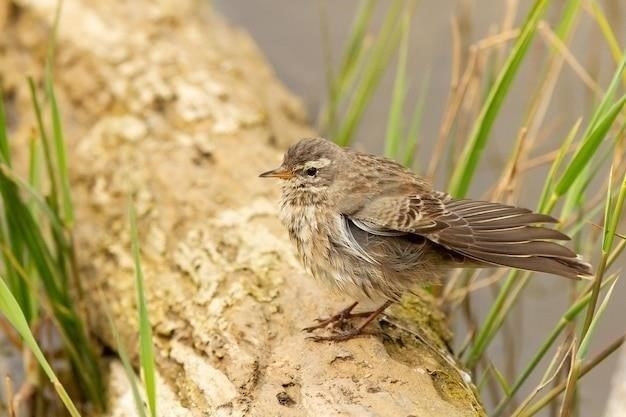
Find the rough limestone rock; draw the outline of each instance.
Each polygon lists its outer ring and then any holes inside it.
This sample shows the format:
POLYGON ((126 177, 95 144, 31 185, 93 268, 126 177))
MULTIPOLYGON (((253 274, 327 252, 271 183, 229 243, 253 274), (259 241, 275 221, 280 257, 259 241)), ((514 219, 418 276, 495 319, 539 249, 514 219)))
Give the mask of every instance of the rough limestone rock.
MULTIPOLYGON (((444 318, 433 308, 427 296, 406 303, 378 325, 384 334, 338 343, 316 343, 306 340, 300 329, 316 317, 329 314, 350 302, 328 293, 303 272, 277 218, 278 184, 256 178, 261 171, 275 167, 288 143, 314 133, 308 126, 301 105, 278 81, 250 38, 212 13, 206 2, 183 0, 137 1, 64 0, 55 59, 55 83, 70 151, 72 179, 77 216, 75 231, 78 257, 92 332, 103 345, 116 349, 106 317, 111 314, 128 350, 135 355, 137 342, 135 292, 129 239, 128 200, 132 193, 138 211, 144 275, 158 365, 158 407, 162 416, 333 416, 446 417, 484 415, 471 388, 446 352, 444 318)), ((32 124, 25 73, 40 81, 57 0, 6 0, 0 4, 0 66, 16 150, 24 153, 32 124)), ((109 374, 110 416, 135 416, 134 404, 121 365, 112 359, 109 374)))

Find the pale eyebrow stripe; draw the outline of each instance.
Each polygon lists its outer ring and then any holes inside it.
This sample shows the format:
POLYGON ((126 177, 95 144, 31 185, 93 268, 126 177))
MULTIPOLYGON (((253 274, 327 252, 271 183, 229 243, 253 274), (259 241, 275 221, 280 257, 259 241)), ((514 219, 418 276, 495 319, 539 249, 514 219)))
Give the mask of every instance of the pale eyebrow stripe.
POLYGON ((322 168, 328 166, 332 162, 327 158, 323 157, 321 158, 313 161, 309 161, 304 164, 304 168, 310 168, 308 167, 319 168, 317 169, 322 168))

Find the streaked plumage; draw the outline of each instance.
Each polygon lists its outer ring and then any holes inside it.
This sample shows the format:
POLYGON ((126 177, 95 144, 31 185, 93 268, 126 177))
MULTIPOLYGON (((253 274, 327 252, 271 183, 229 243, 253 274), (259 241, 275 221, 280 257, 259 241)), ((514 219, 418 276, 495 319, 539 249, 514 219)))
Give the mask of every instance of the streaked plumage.
POLYGON ((388 159, 341 148, 325 139, 302 139, 286 152, 281 167, 261 175, 284 179, 281 203, 281 218, 297 248, 303 263, 314 277, 358 298, 364 296, 394 301, 417 285, 438 280, 449 268, 503 266, 550 273, 572 278, 591 275, 591 267, 569 249, 555 242, 570 239, 560 232, 536 224, 557 222, 554 218, 525 209, 496 203, 454 198, 444 192, 434 191, 428 183, 399 164, 388 159))

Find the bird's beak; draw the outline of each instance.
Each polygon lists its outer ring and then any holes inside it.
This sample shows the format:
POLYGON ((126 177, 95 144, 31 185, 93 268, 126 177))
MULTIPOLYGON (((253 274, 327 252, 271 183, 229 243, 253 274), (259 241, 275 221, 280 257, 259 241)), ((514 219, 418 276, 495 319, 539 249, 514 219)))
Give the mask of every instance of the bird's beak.
POLYGON ((270 178, 289 179, 293 177, 293 172, 281 166, 279 168, 262 173, 259 177, 264 178, 270 178))

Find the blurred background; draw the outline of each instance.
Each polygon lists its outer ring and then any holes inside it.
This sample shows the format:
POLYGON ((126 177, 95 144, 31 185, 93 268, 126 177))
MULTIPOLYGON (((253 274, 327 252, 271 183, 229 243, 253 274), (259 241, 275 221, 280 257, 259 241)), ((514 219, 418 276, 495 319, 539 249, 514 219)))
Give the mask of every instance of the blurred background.
MULTIPOLYGON (((460 150, 487 91, 488 81, 478 86, 473 93, 477 98, 465 100, 452 127, 443 135, 441 129, 450 106, 451 84, 458 84, 471 57, 470 49, 489 50, 489 54, 479 55, 476 64, 482 79, 494 79, 508 52, 533 2, 492 0, 431 1, 417 2, 411 19, 407 50, 405 118, 410 119, 413 107, 421 104, 418 140, 412 164, 416 172, 431 176, 437 189, 446 189, 453 160, 444 156, 436 159, 437 144, 444 135, 450 138, 452 149, 460 150), (442 166, 428 166, 435 160, 442 166)), ((539 111, 545 111, 537 128, 524 124, 534 105, 534 94, 543 87, 538 74, 546 68, 546 56, 555 46, 554 38, 568 1, 552 1, 543 19, 497 116, 487 145, 467 194, 473 198, 490 197, 513 153, 522 127, 527 127, 534 143, 528 157, 531 166, 508 196, 521 205, 535 208, 550 166, 540 158, 561 145, 578 119, 583 118, 584 127, 601 91, 605 90, 616 68, 616 62, 590 2, 584 2, 571 34, 564 63, 556 78, 550 101, 539 111)), ((302 99, 314 124, 320 122, 323 109, 327 104, 328 70, 339 66, 362 1, 288 0, 216 0, 214 4, 218 12, 250 33, 271 63, 280 79, 302 99)), ((573 287, 564 279, 536 274, 512 311, 503 329, 488 348, 487 356, 509 384, 537 350, 571 303, 573 287)), ((398 57, 394 55, 360 120, 351 145, 375 153, 384 153, 398 57)), ((579 387, 579 416, 602 416, 616 359, 612 356, 583 378, 579 387)), ((590 350, 599 351, 625 330, 626 305, 618 300, 626 300, 626 284, 618 281, 611 301, 598 325, 590 350)), ((619 0, 598 1, 619 45, 626 45, 626 3, 619 0)), ((476 291, 466 306, 478 323, 483 321, 497 292, 497 286, 490 285, 476 291)), ((390 2, 380 2, 374 7, 365 42, 375 43, 375 35, 384 23, 390 2)), ((450 312, 456 335, 455 349, 462 348, 472 321, 461 318, 458 309, 450 312)), ((538 383, 550 360, 546 356, 517 396, 518 401, 526 397, 538 383)), ((502 397, 492 386, 482 390, 487 409, 492 411, 502 397)), ((597 266, 600 248, 575 242, 597 266)), ((593 184, 607 183, 609 161, 593 180, 593 184)), ((592 224, 582 224, 585 236, 598 235, 592 224)), ((558 406, 545 408, 539 415, 558 415, 558 406)))

